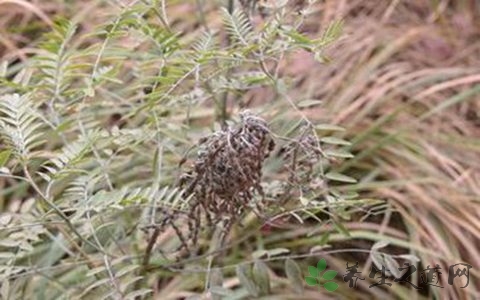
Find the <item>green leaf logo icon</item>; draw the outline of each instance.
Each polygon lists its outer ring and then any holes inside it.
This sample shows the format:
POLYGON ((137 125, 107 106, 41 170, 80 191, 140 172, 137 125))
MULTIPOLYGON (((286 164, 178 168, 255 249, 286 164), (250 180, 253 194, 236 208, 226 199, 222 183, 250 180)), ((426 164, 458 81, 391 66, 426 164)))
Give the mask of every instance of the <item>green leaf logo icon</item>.
POLYGON ((326 290, 331 292, 335 291, 338 287, 338 284, 332 281, 325 283, 325 285, 324 286, 326 290))
POLYGON ((321 272, 326 269, 327 264, 326 260, 322 258, 317 264, 317 268, 319 272, 321 272))
POLYGON ((338 272, 333 270, 329 270, 324 273, 322 277, 323 279, 329 281, 327 280, 332 280, 337 274, 338 272))
POLYGON ((308 271, 311 276, 316 278, 317 277, 318 277, 319 270, 316 268, 312 266, 309 266, 308 269, 308 271))
POLYGON ((308 270, 309 276, 306 276, 305 279, 306 284, 310 286, 315 286, 324 287, 327 291, 332 292, 336 290, 340 286, 333 281, 332 281, 339 272, 332 270, 328 270, 324 272, 327 266, 326 260, 322 258, 318 261, 317 266, 308 266, 308 270))
POLYGON ((318 285, 317 279, 312 277, 305 277, 305 280, 308 285, 313 286, 318 285))

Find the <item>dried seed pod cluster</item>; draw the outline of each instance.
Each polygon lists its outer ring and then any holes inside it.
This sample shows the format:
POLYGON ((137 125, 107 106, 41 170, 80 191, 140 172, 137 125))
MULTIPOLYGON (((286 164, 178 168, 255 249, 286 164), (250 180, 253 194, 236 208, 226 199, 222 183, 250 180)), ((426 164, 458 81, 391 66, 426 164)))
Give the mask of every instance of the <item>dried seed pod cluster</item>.
POLYGON ((300 131, 301 133, 297 138, 292 140, 284 146, 282 147, 283 159, 284 159, 286 168, 289 174, 289 183, 297 186, 300 185, 308 185, 312 180, 312 175, 314 175, 314 167, 320 162, 323 157, 319 141, 314 133, 314 129, 307 125, 300 131))
POLYGON ((324 183, 318 173, 327 158, 321 149, 319 140, 311 123, 304 124, 292 133, 292 138, 279 138, 287 141, 279 149, 278 155, 283 161, 284 170, 290 175, 273 197, 271 189, 265 195, 261 185, 262 177, 262 168, 265 160, 275 148, 275 142, 266 121, 248 111, 243 111, 240 115, 240 122, 233 126, 227 126, 200 140, 197 146, 197 155, 190 167, 181 175, 178 185, 183 191, 183 197, 189 199, 187 206, 182 209, 171 212, 165 211, 161 214, 164 219, 155 226, 155 232, 150 240, 149 247, 153 247, 156 235, 167 226, 173 228, 180 241, 180 247, 191 255, 191 250, 196 249, 200 232, 211 229, 218 224, 227 233, 233 224, 247 211, 253 211, 262 216, 269 214, 263 201, 255 201, 256 196, 261 196, 261 200, 274 199, 279 204, 299 194, 311 193, 310 197, 316 197, 323 192, 324 183))
MULTIPOLYGON (((255 193, 264 195, 260 184, 262 176, 262 167, 263 163, 275 146, 268 127, 266 121, 248 111, 240 113, 240 123, 233 127, 227 127, 214 133, 201 141, 198 151, 196 160, 191 170, 183 175, 182 185, 185 189, 186 196, 192 196, 190 211, 190 216, 193 221, 189 226, 195 239, 197 235, 196 231, 200 225, 200 221, 204 215, 208 225, 217 224, 222 220, 227 219, 233 221, 247 209, 252 208, 255 193)), ((255 208, 261 209, 260 205, 255 208)))

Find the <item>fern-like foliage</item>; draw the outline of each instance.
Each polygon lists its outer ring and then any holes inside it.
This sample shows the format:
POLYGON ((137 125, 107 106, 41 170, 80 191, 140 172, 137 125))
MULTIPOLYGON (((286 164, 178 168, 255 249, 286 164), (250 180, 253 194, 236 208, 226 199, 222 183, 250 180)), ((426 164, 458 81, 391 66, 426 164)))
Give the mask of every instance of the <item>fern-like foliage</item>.
POLYGON ((239 43, 243 46, 249 46, 252 41, 254 37, 254 31, 249 19, 244 12, 240 9, 236 9, 230 14, 228 10, 222 7, 222 14, 225 27, 234 42, 239 43))
MULTIPOLYGON (((199 29, 197 23, 191 28, 179 30, 175 22, 169 23, 163 4, 169 1, 148 1, 134 1, 128 5, 120 5, 118 1, 101 2, 107 19, 91 26, 80 26, 65 19, 58 19, 52 30, 44 35, 28 69, 21 65, 0 63, 0 168, 5 161, 9 167, 20 161, 26 167, 20 176, 14 167, 8 175, 8 191, 1 191, 0 203, 19 200, 21 204, 10 205, 18 210, 0 219, 0 296, 6 299, 29 299, 35 297, 45 299, 147 299, 154 290, 152 282, 161 282, 170 275, 151 271, 151 267, 163 267, 177 259, 179 246, 189 243, 185 230, 196 230, 189 214, 192 197, 176 185, 181 171, 178 164, 184 154, 212 129, 214 106, 228 99, 228 109, 235 113, 242 98, 256 88, 268 86, 276 88, 285 84, 278 71, 282 59, 298 48, 315 52, 337 35, 337 27, 330 28, 320 40, 311 39, 299 32, 287 9, 280 9, 271 17, 265 18, 263 28, 253 28, 251 18, 240 8, 231 12, 222 8, 214 9, 224 20, 199 29), (160 228, 165 230, 157 237, 151 232, 160 228)), ((202 237, 197 240, 202 251, 208 248, 207 230, 199 225, 202 237)), ((271 112, 289 111, 280 103, 270 103, 271 112)), ((266 184, 265 197, 272 198, 271 193, 266 184)), ((195 284, 187 289, 198 290, 204 288, 195 284)), ((173 295, 154 295, 160 300, 173 295)), ((282 123, 289 116, 281 115, 282 123)), ((272 206, 272 214, 278 206, 272 206)))
POLYGON ((78 140, 65 145, 57 154, 43 165, 43 168, 48 171, 47 173, 40 171, 37 173, 41 176, 48 182, 62 178, 68 174, 77 172, 81 173, 86 171, 76 168, 76 167, 91 150, 91 147, 95 140, 98 136, 98 132, 92 132, 86 137, 82 137, 78 140))
POLYGON ((1 136, 18 157, 23 161, 27 161, 30 157, 31 151, 36 147, 42 144, 45 141, 41 139, 42 133, 39 129, 43 124, 39 119, 33 109, 33 105, 30 99, 29 95, 9 94, 0 97, 0 132, 1 136))
POLYGON ((41 71, 42 75, 39 84, 41 90, 46 92, 46 96, 51 106, 57 101, 64 102, 74 96, 77 91, 71 87, 75 79, 80 77, 80 70, 85 69, 85 65, 74 62, 78 61, 79 57, 73 50, 70 50, 70 44, 78 26, 65 19, 58 19, 55 24, 54 31, 45 35, 44 40, 40 46, 43 51, 42 54, 36 57, 37 63, 36 67, 41 71))

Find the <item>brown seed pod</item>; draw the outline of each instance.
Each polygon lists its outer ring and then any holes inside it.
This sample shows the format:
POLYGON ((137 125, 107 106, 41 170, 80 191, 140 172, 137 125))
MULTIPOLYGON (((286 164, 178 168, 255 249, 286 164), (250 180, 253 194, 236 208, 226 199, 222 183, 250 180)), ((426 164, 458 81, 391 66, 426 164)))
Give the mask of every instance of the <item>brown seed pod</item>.
MULTIPOLYGON (((235 126, 224 128, 203 139, 198 146, 197 157, 191 170, 184 172, 181 182, 187 196, 192 196, 189 215, 192 221, 189 225, 191 230, 198 231, 202 219, 206 219, 208 225, 215 225, 222 221, 227 219, 231 222, 237 219, 245 210, 252 209, 254 194, 264 195, 260 184, 262 176, 262 166, 265 159, 273 149, 275 145, 266 121, 248 111, 243 111, 240 115, 240 123, 235 126)), ((191 235, 195 240, 199 232, 192 232, 191 235)), ((257 204, 256 209, 262 210, 257 204)))

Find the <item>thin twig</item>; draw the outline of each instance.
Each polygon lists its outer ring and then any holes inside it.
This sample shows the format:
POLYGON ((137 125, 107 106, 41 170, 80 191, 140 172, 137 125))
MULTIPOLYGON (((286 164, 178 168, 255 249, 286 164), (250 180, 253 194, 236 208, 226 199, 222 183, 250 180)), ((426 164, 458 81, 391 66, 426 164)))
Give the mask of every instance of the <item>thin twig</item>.
POLYGON ((27 179, 32 187, 42 199, 46 202, 49 207, 55 211, 60 218, 64 220, 67 225, 77 237, 85 243, 91 246, 103 254, 107 254, 103 250, 99 248, 93 243, 86 239, 80 234, 60 208, 55 205, 52 201, 45 196, 33 179, 26 165, 24 165, 23 170, 27 179))
MULTIPOLYGON (((226 125, 226 121, 228 117, 227 109, 228 101, 228 95, 229 95, 228 91, 229 90, 225 91, 221 99, 218 107, 217 120, 218 121, 224 126, 226 125)), ((230 15, 232 15, 234 10, 234 0, 228 0, 227 10, 230 15)), ((226 43, 226 48, 227 48, 231 45, 231 41, 230 38, 227 38, 226 43)), ((227 70, 227 78, 228 78, 230 74, 230 70, 227 70)))

